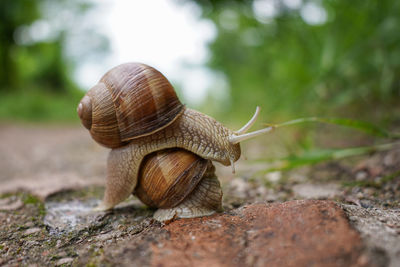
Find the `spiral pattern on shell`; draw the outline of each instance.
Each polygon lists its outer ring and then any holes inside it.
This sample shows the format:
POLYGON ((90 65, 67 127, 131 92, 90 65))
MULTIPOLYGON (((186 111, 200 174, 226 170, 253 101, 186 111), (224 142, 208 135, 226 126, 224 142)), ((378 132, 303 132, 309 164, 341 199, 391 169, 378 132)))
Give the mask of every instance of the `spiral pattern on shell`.
POLYGON ((126 63, 113 68, 105 74, 95 86, 91 88, 78 105, 78 113, 83 125, 89 130, 94 140, 107 147, 114 148, 125 145, 128 141, 143 136, 149 135, 166 127, 176 120, 183 111, 184 106, 179 100, 171 84, 160 72, 153 68, 144 64, 136 63, 126 63))
POLYGON ((135 191, 135 195, 145 204, 152 207, 163 208, 171 208, 176 206, 184 200, 194 189, 203 177, 210 162, 188 151, 180 149, 168 149, 149 154, 144 160, 141 166, 138 182, 138 186, 135 191))

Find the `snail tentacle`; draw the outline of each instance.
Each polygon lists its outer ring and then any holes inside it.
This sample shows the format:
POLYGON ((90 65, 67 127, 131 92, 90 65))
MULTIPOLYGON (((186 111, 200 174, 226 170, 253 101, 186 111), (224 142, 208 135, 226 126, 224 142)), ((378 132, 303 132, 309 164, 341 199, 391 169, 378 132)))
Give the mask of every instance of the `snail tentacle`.
POLYGON ((233 135, 229 137, 229 142, 232 144, 237 144, 245 140, 246 140, 262 135, 271 131, 276 127, 269 126, 271 127, 269 127, 252 132, 236 136, 237 135, 233 135))
POLYGON ((260 112, 260 107, 258 106, 257 105, 256 110, 253 116, 242 128, 235 132, 236 135, 240 135, 246 133, 253 125, 256 121, 260 112))

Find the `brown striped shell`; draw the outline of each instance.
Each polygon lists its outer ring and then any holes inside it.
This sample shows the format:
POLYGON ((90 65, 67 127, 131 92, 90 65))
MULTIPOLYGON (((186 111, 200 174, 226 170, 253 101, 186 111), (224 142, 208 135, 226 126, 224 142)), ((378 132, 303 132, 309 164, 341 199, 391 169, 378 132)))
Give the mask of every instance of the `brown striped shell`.
POLYGON ((169 125, 182 113, 184 106, 179 100, 172 86, 166 78, 158 71, 151 67, 144 64, 136 63, 126 63, 113 68, 105 74, 95 86, 90 89, 86 95, 81 101, 77 110, 83 124, 90 132, 93 138, 102 145, 112 148, 120 147, 132 139, 151 134, 169 125))
POLYGON ((138 185, 134 193, 142 202, 151 207, 164 208, 171 208, 176 206, 182 202, 194 189, 199 183, 207 169, 209 163, 208 161, 188 151, 180 149, 168 149, 152 153, 145 158, 141 166, 138 181, 138 185))

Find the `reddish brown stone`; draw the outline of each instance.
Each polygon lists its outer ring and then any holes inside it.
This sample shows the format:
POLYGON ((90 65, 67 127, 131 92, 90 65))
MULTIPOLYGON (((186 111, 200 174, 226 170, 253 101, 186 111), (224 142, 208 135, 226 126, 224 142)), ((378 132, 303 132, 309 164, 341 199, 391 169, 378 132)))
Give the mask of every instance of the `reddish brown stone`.
POLYGON ((209 217, 178 220, 164 227, 166 234, 161 235, 160 239, 150 245, 152 252, 150 261, 153 266, 291 266, 362 266, 368 263, 362 253, 362 244, 359 234, 351 228, 341 208, 330 201, 307 200, 305 201, 292 201, 281 204, 255 204, 244 207, 229 214, 220 214, 209 217))

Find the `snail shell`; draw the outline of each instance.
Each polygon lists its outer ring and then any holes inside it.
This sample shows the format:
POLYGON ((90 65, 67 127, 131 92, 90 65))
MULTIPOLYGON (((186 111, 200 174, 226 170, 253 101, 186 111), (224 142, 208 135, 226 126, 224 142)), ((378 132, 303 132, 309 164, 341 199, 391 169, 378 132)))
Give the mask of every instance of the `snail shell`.
POLYGON ((142 202, 149 206, 159 208, 157 212, 154 214, 154 218, 160 221, 166 221, 175 218, 186 218, 204 216, 209 215, 221 210, 222 198, 222 191, 218 180, 215 175, 215 169, 211 162, 185 150, 179 149, 168 149, 156 152, 149 155, 145 158, 140 170, 138 185, 134 193, 142 202))
POLYGON ((129 140, 152 134, 166 127, 177 119, 182 113, 184 106, 179 100, 171 84, 160 72, 153 68, 144 64, 136 63, 126 63, 113 68, 105 74, 95 86, 90 89, 86 95, 81 101, 77 110, 83 124, 90 132, 94 140, 107 147, 116 148, 127 144, 129 140))
POLYGON ((145 159, 140 169, 139 180, 139 185, 136 190, 136 194, 142 202, 151 207, 166 208, 170 208, 179 204, 186 196, 192 192, 195 187, 200 181, 206 171, 208 161, 189 152, 179 149, 167 149, 150 154, 145 159))

